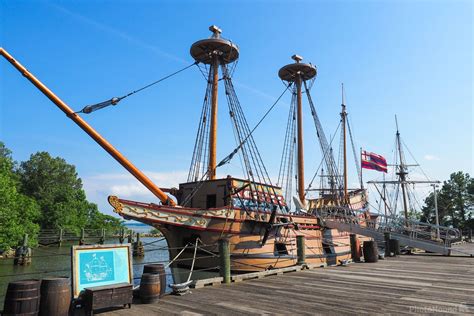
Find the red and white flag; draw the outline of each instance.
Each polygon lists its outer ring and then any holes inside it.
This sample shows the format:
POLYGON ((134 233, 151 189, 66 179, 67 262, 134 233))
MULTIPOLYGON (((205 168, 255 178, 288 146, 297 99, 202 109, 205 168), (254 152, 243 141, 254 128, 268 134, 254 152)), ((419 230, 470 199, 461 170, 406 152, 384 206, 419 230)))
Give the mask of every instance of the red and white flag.
POLYGON ((374 170, 383 172, 387 173, 387 164, 386 160, 383 156, 373 153, 365 151, 362 151, 361 160, 361 166, 362 168, 374 170))

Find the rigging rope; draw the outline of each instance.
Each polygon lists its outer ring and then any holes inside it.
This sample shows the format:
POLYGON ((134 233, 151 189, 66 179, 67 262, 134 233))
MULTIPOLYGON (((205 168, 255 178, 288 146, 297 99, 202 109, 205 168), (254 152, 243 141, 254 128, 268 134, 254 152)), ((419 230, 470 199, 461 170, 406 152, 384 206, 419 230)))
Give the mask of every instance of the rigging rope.
POLYGON ((358 159, 358 156, 356 152, 354 141, 352 133, 351 125, 350 122, 348 114, 347 117, 347 124, 350 138, 355 162, 359 180, 360 180, 361 189, 364 189, 362 177, 361 164, 358 159))
POLYGON ((230 161, 233 157, 242 147, 252 135, 253 133, 268 115, 270 113, 292 84, 291 83, 287 85, 285 89, 282 93, 267 111, 246 137, 240 143, 235 149, 218 164, 216 168, 221 166, 225 164, 230 161))
POLYGON ((87 105, 81 110, 75 113, 82 113, 89 114, 95 111, 106 107, 112 105, 116 105, 122 100, 132 95, 142 91, 173 76, 178 74, 191 67, 198 64, 197 61, 187 66, 164 77, 151 83, 144 86, 136 90, 132 91, 127 94, 120 97, 114 97, 109 100, 99 103, 92 105, 87 105))
POLYGON ((327 171, 330 178, 331 190, 335 193, 340 187, 340 180, 338 174, 337 166, 332 152, 332 147, 328 145, 328 142, 318 116, 306 81, 303 81, 308 100, 312 114, 314 122, 322 153, 326 152, 329 154, 324 155, 327 171))
POLYGON ((323 154, 323 158, 320 163, 315 173, 306 190, 306 192, 310 189, 318 173, 318 172, 322 165, 325 160, 325 157, 328 153, 331 147, 333 141, 341 125, 341 122, 340 122, 330 141, 329 147, 326 150, 323 154))

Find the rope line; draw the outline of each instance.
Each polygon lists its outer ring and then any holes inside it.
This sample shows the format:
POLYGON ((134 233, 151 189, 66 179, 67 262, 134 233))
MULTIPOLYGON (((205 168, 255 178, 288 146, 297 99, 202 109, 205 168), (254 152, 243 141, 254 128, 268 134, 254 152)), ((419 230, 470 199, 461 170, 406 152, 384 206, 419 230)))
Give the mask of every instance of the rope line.
POLYGON ((114 97, 109 100, 105 101, 95 104, 86 106, 81 110, 74 113, 80 113, 89 114, 95 111, 106 107, 112 105, 116 105, 122 100, 132 95, 142 91, 169 78, 182 72, 192 67, 193 66, 198 64, 197 61, 187 66, 164 77, 157 80, 138 89, 130 92, 120 97, 114 97))

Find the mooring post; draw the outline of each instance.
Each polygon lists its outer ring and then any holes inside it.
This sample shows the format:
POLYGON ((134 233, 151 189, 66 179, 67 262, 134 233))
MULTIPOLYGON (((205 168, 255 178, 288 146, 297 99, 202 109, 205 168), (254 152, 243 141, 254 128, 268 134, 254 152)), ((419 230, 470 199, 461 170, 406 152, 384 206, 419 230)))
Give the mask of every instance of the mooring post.
POLYGON ((136 235, 136 240, 133 244, 133 256, 136 257, 143 257, 145 252, 144 249, 143 243, 140 240, 140 233, 137 232, 136 235))
POLYGON ((472 229, 470 229, 469 232, 469 242, 470 242, 474 241, 472 239, 472 229))
POLYGON ((104 244, 105 242, 105 228, 102 228, 101 231, 101 236, 99 242, 100 244, 104 244))
POLYGON ((134 231, 130 230, 128 236, 128 243, 132 244, 133 242, 133 232, 134 231))
POLYGON ((119 236, 119 240, 120 244, 123 244, 124 240, 124 228, 121 228, 120 231, 119 236))
POLYGON ((79 243, 79 245, 84 245, 85 243, 85 229, 83 228, 81 228, 81 233, 79 243))
POLYGON ((63 238, 63 230, 61 227, 59 230, 58 243, 58 247, 61 247, 62 246, 63 238))
POLYGON ((384 233, 385 249, 385 257, 389 257, 391 256, 390 243, 390 232, 386 232, 384 233))
POLYGON ((301 236, 297 236, 297 265, 304 265, 306 264, 305 259, 305 236, 299 235, 301 236))
POLYGON ((21 246, 17 247, 16 251, 15 252, 14 265, 23 265, 30 264, 32 259, 31 258, 31 250, 28 246, 28 234, 24 234, 21 246))
POLYGON ((224 278, 223 283, 228 284, 232 283, 231 282, 230 260, 230 256, 229 243, 228 239, 220 239, 218 243, 219 244, 220 266, 220 275, 224 278))
POLYGON ((352 260, 355 262, 360 262, 360 245, 355 234, 350 234, 350 238, 351 254, 352 260))

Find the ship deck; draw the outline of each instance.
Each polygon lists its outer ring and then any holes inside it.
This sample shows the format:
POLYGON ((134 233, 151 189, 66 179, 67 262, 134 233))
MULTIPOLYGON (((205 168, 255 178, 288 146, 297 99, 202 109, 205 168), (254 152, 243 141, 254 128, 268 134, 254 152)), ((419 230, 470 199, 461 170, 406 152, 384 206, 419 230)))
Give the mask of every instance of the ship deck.
MULTIPOLYGON (((103 315, 208 315, 297 314, 301 315, 330 314, 394 314, 465 314, 474 313, 474 258, 466 256, 453 256, 449 257, 427 254, 415 254, 389 258, 373 263, 355 263, 345 266, 319 268, 294 272, 236 283, 193 289, 191 294, 180 296, 167 295, 157 303, 148 305, 136 304, 130 309, 122 309, 107 312, 103 315)), ((474 253, 474 243, 462 250, 474 253)))

